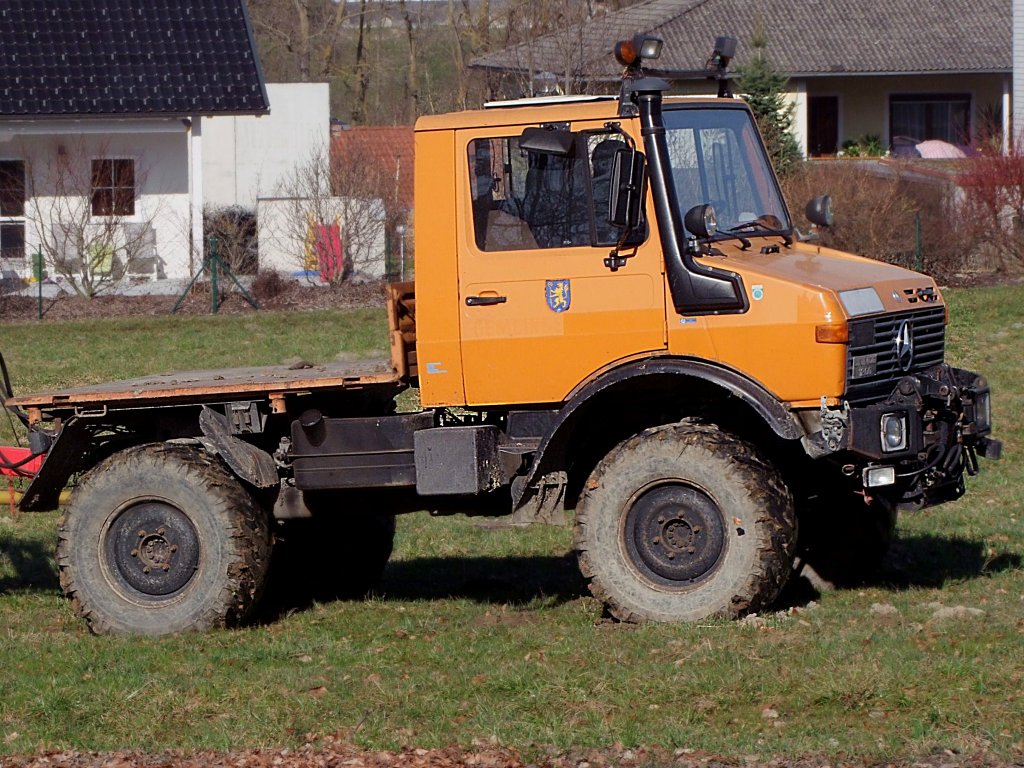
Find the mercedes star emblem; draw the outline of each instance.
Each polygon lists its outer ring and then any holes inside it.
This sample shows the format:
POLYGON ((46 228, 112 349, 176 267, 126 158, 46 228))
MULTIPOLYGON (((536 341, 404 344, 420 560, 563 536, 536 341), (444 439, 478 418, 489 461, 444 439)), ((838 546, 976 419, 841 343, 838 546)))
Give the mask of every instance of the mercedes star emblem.
POLYGON ((903 320, 898 327, 894 342, 896 358, 900 367, 904 372, 909 371, 913 364, 914 352, 912 325, 910 320, 903 320))

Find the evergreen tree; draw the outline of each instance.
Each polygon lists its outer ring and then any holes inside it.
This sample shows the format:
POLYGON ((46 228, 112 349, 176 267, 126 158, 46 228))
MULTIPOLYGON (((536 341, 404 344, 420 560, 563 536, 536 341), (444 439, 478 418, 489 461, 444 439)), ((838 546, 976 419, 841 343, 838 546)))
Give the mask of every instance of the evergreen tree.
POLYGON ((785 86, 788 78, 774 70, 765 53, 766 41, 763 31, 758 31, 751 43, 755 51, 751 62, 739 70, 738 91, 750 105, 776 171, 780 176, 784 176, 801 161, 802 155, 796 139, 792 131, 794 119, 794 105, 785 100, 785 86))

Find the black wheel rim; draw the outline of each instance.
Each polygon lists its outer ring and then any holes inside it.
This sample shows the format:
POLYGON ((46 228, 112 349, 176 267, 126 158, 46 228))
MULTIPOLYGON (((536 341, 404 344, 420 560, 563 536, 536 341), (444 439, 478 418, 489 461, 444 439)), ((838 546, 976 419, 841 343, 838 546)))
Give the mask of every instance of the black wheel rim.
POLYGON ((104 536, 104 547, 108 571, 113 578, 130 596, 149 601, 160 601, 169 599, 186 587, 196 573, 200 556, 200 544, 195 528, 187 516, 177 507, 162 501, 146 501, 129 506, 113 519, 104 536))
POLYGON ((679 482, 658 485, 643 491, 633 499, 624 518, 623 540, 632 565, 644 576, 658 585, 672 588, 685 589, 699 583, 715 572, 726 550, 726 530, 724 518, 717 503, 704 490, 679 482))

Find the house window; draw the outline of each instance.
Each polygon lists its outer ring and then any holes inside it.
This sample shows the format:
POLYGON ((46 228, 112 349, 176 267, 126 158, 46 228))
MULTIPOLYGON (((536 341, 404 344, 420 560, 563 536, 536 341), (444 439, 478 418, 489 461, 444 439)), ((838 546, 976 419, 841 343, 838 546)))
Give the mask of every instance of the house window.
POLYGON ((8 260, 23 260, 25 256, 25 169, 24 162, 19 160, 0 161, 0 258, 8 260))
POLYGON ((92 161, 92 216, 130 216, 135 214, 135 178, 134 159, 97 159, 92 161))
POLYGON ((971 98, 969 94, 921 94, 917 95, 895 95, 890 97, 890 145, 896 137, 909 137, 918 141, 939 140, 961 145, 970 143, 970 124, 971 98))

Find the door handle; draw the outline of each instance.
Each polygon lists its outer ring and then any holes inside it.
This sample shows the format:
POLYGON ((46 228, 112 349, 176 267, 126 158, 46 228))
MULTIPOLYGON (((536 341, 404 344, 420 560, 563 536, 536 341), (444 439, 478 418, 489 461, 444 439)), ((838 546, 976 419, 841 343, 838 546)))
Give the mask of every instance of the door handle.
POLYGON ((487 306, 507 303, 507 296, 498 296, 488 295, 486 296, 467 296, 465 302, 467 306, 487 306))

